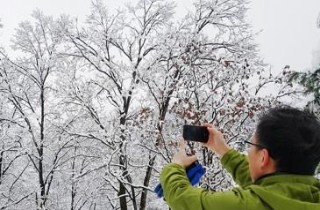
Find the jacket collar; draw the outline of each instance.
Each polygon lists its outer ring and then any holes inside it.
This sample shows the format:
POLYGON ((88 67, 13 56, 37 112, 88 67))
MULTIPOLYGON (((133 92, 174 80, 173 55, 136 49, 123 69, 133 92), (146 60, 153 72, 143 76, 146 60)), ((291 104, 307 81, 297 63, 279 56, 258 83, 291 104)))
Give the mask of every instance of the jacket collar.
POLYGON ((318 179, 311 175, 302 175, 290 174, 279 172, 274 172, 276 173, 272 173, 264 175, 258 178, 254 183, 254 184, 261 185, 268 185, 283 182, 287 182, 302 183, 314 185, 318 186, 320 189, 320 182, 318 179))

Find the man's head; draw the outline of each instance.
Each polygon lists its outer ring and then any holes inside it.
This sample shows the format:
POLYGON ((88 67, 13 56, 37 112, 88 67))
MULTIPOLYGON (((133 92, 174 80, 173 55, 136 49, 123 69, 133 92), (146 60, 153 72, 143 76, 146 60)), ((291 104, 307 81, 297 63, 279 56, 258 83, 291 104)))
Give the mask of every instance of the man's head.
POLYGON ((256 147, 256 152, 260 152, 261 156, 266 154, 271 160, 274 165, 276 172, 281 172, 294 174, 309 175, 313 175, 320 160, 320 124, 316 117, 310 113, 289 107, 280 107, 278 108, 274 108, 270 110, 260 118, 256 131, 254 139, 256 144, 261 145, 261 147, 256 147))

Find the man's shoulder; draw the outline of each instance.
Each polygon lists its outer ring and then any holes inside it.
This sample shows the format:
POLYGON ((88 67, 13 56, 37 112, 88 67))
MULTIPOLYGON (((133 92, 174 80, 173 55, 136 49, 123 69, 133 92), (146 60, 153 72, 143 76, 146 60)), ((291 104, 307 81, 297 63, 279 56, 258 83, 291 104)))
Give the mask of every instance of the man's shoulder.
POLYGON ((271 207, 275 210, 282 209, 300 209, 313 210, 316 205, 319 209, 320 197, 320 184, 319 180, 311 176, 303 176, 287 174, 278 175, 270 176, 264 178, 260 180, 256 183, 246 187, 242 192, 247 198, 253 202, 256 198, 271 207))

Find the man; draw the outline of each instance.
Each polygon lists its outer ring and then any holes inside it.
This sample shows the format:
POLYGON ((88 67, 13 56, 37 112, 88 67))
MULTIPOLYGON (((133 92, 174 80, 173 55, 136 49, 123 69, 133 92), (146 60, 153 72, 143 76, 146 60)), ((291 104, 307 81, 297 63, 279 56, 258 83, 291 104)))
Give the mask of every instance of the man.
POLYGON ((180 151, 174 155, 172 162, 163 168, 160 178, 161 184, 163 188, 165 200, 173 210, 278 210, 320 210, 320 182, 313 176, 320 159, 320 124, 314 116, 306 112, 296 109, 288 107, 273 108, 260 118, 255 133, 249 143, 248 156, 243 155, 230 148, 226 143, 222 133, 217 130, 213 125, 205 124, 209 132, 209 140, 204 146, 213 151, 221 157, 221 163, 231 174, 239 186, 230 191, 222 192, 212 192, 191 186, 187 177, 185 168, 197 160, 196 156, 186 156, 183 140, 180 145, 180 151))

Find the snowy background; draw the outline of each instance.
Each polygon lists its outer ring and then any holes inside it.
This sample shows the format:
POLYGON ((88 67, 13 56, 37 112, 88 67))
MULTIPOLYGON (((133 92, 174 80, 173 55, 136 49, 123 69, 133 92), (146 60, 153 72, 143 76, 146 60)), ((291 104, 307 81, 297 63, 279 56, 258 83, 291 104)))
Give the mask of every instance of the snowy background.
MULTIPOLYGON (((259 114, 270 107, 285 103, 303 106, 316 107, 317 98, 318 84, 307 82, 311 94, 304 96, 306 82, 307 70, 313 71, 319 64, 319 31, 317 24, 320 1, 309 1, 305 4, 289 1, 256 1, 248 4, 243 0, 215 1, 204 0, 191 2, 177 1, 175 6, 172 1, 148 0, 127 4, 123 1, 30 1, 12 0, 2 4, 0 10, 0 122, 0 208, 5 209, 153 209, 168 209, 164 201, 156 197, 152 190, 159 181, 159 172, 176 151, 183 124, 215 123, 224 133, 230 145, 241 152, 245 150, 243 140, 248 140, 252 134, 259 114)), ((189 144, 197 153, 200 161, 208 170, 201 183, 202 188, 219 191, 231 188, 234 184, 229 175, 225 173, 215 155, 197 144, 189 144)))

